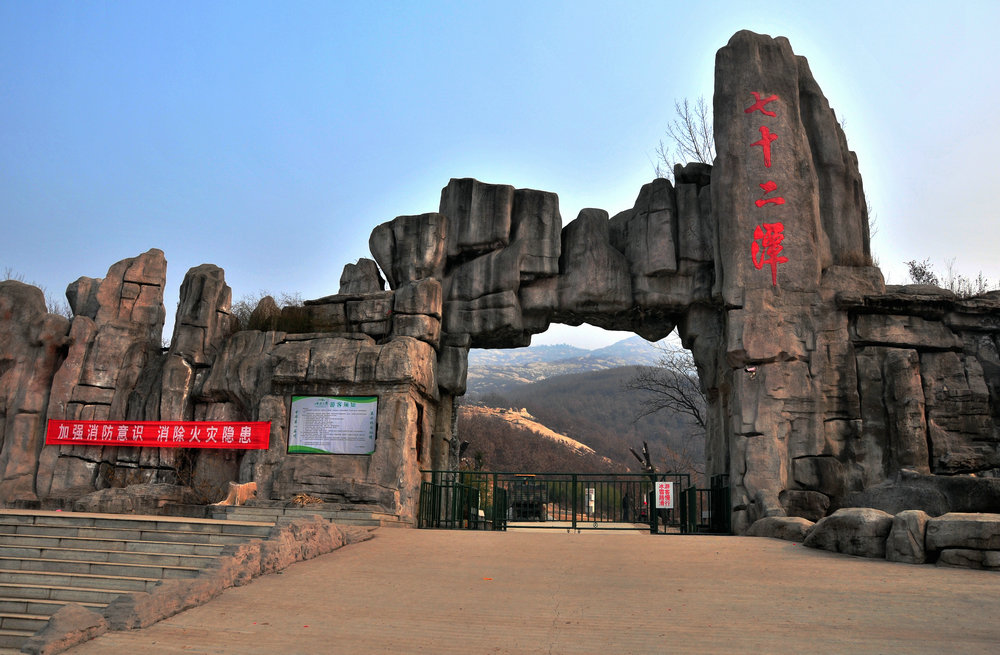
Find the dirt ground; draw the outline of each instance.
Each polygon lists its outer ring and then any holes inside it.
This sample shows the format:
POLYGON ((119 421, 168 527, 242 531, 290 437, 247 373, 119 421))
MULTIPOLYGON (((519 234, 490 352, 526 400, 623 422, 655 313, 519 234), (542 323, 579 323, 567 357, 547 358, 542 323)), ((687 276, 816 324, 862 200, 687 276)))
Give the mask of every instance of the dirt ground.
POLYGON ((213 601, 143 630, 108 634, 66 652, 78 655, 197 653, 597 653, 1000 653, 1000 573, 900 564, 826 553, 788 542, 760 538, 660 535, 644 533, 484 532, 380 529, 374 538, 227 591, 213 601))

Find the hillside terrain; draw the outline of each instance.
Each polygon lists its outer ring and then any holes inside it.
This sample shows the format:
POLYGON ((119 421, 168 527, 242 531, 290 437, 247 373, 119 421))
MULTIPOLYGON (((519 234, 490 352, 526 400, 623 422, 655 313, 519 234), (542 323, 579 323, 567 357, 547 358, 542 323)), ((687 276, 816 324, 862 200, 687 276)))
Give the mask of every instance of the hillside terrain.
POLYGON ((594 472, 617 472, 622 468, 604 456, 600 456, 589 446, 552 430, 535 420, 527 411, 477 406, 462 406, 459 410, 459 438, 469 442, 463 458, 463 467, 481 470, 546 472, 563 471, 594 472))
MULTIPOLYGON (((587 351, 569 346, 545 346, 503 351, 479 351, 487 354, 470 360, 469 378, 476 376, 478 393, 470 392, 462 401, 458 424, 460 440, 469 441, 465 457, 467 466, 488 470, 637 472, 641 468, 628 449, 640 450, 644 441, 648 442, 653 460, 659 470, 703 469, 704 437, 687 418, 663 412, 641 418, 644 396, 626 389, 626 383, 635 376, 640 367, 612 363, 626 358, 630 339, 602 351, 587 351), (594 452, 590 457, 569 442, 580 443, 594 452), (545 439, 543 432, 556 433, 565 439, 545 439)), ((636 337, 653 355, 639 351, 636 356, 644 366, 655 363, 660 351, 636 337)))

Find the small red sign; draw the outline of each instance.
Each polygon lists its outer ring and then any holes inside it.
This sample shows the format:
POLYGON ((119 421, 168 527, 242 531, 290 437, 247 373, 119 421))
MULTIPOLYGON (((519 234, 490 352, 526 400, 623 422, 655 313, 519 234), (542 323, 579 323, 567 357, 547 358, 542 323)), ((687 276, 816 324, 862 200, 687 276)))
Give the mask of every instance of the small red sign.
POLYGON ((48 420, 45 445, 96 446, 117 446, 175 448, 266 449, 269 445, 270 422, 174 421, 92 421, 48 420))

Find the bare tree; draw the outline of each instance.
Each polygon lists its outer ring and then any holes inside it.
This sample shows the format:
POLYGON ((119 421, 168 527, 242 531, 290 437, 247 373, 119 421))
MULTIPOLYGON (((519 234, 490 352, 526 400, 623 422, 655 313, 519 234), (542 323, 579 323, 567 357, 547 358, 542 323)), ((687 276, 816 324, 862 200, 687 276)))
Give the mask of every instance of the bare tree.
POLYGON ((702 95, 693 105, 687 98, 681 101, 675 100, 676 117, 667 125, 666 140, 660 140, 654 151, 656 159, 654 166, 657 177, 672 179, 674 164, 690 162, 713 163, 715 156, 714 134, 711 108, 702 95))
POLYGON ((704 443, 706 432, 707 402, 700 385, 695 364, 691 352, 677 345, 668 344, 659 346, 661 354, 656 366, 644 367, 625 385, 626 389, 644 394, 643 408, 635 420, 662 411, 686 416, 691 427, 681 440, 664 453, 667 470, 678 472, 689 472, 699 475, 704 474, 704 443))
POLYGON ((45 293, 47 310, 50 313, 59 315, 71 320, 73 317, 73 312, 66 299, 52 298, 48 293, 43 290, 43 293, 45 293))
POLYGON ((677 345, 668 344, 657 347, 662 351, 656 366, 644 367, 625 385, 628 390, 644 392, 647 397, 643 404, 643 409, 639 418, 664 410, 684 415, 690 418, 699 429, 704 431, 706 424, 706 399, 701 390, 693 357, 689 351, 677 345))

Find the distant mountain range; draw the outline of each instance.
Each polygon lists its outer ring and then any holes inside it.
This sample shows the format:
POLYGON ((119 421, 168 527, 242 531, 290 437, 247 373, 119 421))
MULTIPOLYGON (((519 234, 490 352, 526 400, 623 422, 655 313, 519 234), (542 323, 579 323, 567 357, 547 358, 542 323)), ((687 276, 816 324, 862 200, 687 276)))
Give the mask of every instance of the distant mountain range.
POLYGON ((467 393, 471 395, 482 395, 492 393, 501 393, 512 387, 563 375, 583 373, 627 366, 656 364, 661 355, 656 345, 636 336, 599 349, 589 350, 565 344, 534 346, 512 349, 472 349, 469 354, 467 393))

